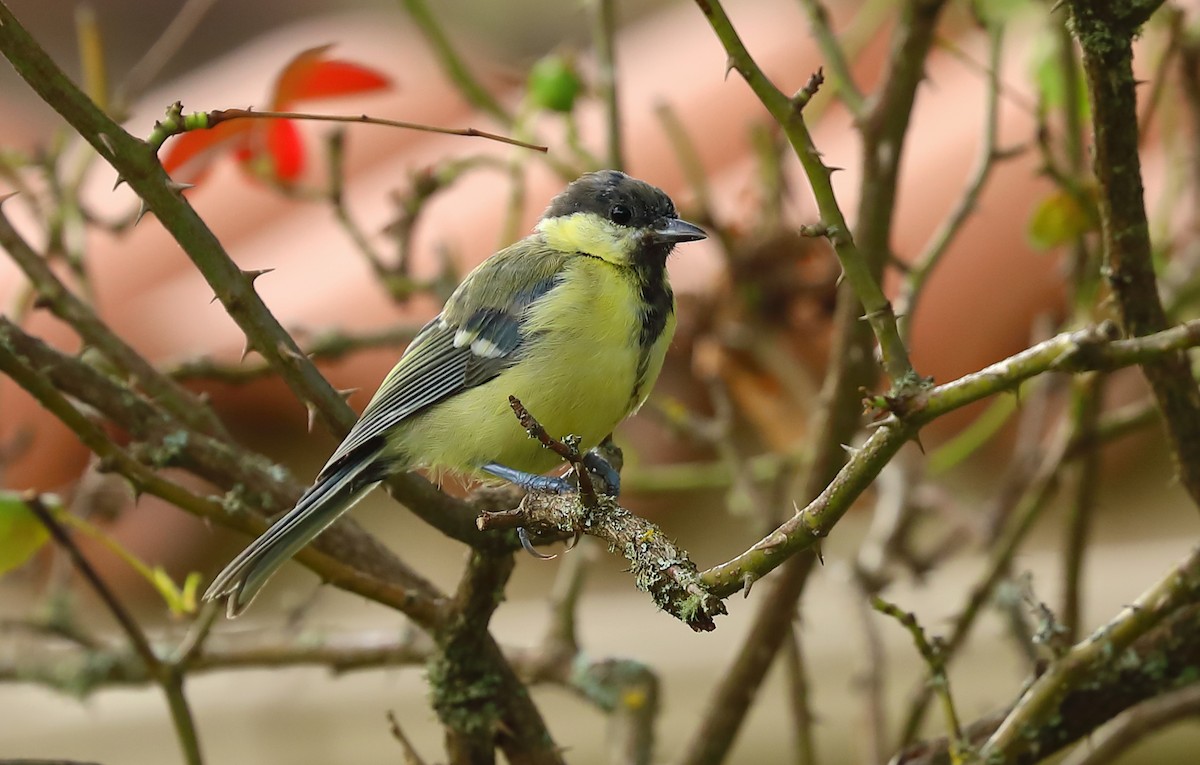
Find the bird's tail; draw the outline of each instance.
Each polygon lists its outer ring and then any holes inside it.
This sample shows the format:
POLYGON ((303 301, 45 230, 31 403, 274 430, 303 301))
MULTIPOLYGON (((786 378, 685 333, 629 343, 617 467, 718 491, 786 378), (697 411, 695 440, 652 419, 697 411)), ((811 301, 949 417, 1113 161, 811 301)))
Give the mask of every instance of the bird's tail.
POLYGON ((227 611, 230 618, 237 616, 245 609, 268 580, 276 571, 379 483, 382 476, 377 458, 381 449, 376 449, 365 455, 360 455, 326 474, 319 476, 317 482, 304 493, 295 506, 245 549, 221 571, 204 594, 204 600, 215 600, 228 596, 227 611))

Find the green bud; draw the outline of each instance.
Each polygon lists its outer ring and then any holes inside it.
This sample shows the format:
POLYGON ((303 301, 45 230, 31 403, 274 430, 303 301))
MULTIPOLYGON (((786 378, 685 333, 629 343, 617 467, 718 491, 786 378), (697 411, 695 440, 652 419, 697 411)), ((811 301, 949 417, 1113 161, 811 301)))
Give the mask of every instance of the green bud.
POLYGON ((582 91, 584 84, 572 59, 558 54, 551 54, 544 57, 534 64, 528 78, 527 90, 532 103, 539 108, 560 113, 568 113, 572 111, 576 100, 582 91))

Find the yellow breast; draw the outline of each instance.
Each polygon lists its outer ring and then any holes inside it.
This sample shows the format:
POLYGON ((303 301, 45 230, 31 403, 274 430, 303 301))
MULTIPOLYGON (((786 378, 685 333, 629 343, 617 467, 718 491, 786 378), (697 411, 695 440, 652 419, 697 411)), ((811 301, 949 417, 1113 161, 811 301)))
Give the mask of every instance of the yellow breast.
POLYGON ((640 386, 638 382, 640 315, 637 286, 628 270, 596 258, 581 256, 569 259, 562 281, 548 297, 531 306, 524 328, 526 343, 521 360, 491 381, 446 400, 412 418, 403 439, 405 452, 420 456, 421 465, 469 474, 492 461, 522 471, 542 473, 560 464, 558 457, 527 436, 510 410, 508 396, 517 396, 553 437, 580 436, 582 449, 592 448, 643 402, 659 373, 674 327, 674 316, 650 352, 640 386))

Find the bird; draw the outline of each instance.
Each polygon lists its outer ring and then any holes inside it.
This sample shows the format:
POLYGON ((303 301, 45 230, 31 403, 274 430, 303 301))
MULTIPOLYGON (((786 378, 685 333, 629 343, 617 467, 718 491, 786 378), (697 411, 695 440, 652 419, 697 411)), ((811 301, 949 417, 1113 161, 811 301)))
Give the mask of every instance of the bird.
POLYGON ((241 614, 278 569, 384 479, 395 473, 423 468, 438 476, 447 471, 469 478, 509 481, 530 490, 567 490, 564 479, 545 476, 561 459, 527 434, 510 409, 509 396, 517 397, 550 434, 575 436, 582 451, 596 446, 644 403, 659 374, 675 328, 675 302, 665 264, 676 245, 707 238, 703 229, 678 217, 674 203, 661 189, 614 169, 583 174, 553 198, 530 234, 479 263, 450 295, 441 312, 418 332, 314 481, 294 506, 239 554, 216 577, 204 595, 205 601, 226 598, 229 617, 241 614))

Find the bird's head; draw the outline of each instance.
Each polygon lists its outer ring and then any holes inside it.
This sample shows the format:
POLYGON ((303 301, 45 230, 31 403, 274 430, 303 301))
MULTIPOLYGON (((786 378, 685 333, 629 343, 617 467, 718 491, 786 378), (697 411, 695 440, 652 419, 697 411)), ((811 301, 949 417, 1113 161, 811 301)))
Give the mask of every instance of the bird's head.
POLYGON ((675 244, 707 238, 702 229, 679 218, 672 200, 660 189, 616 170, 603 170, 583 175, 553 199, 536 227, 555 250, 578 252, 622 266, 662 265, 675 244))

